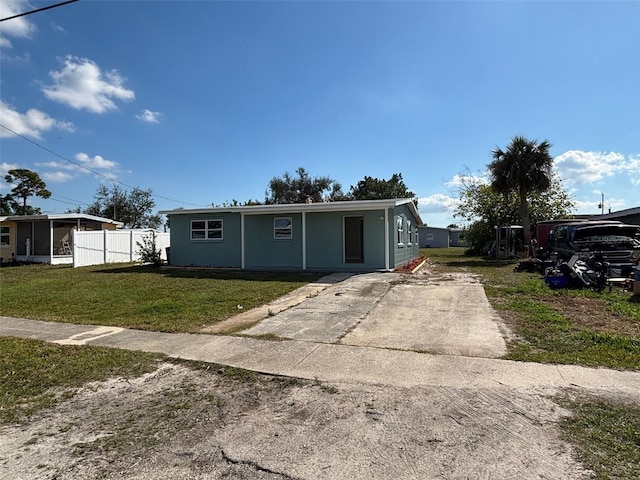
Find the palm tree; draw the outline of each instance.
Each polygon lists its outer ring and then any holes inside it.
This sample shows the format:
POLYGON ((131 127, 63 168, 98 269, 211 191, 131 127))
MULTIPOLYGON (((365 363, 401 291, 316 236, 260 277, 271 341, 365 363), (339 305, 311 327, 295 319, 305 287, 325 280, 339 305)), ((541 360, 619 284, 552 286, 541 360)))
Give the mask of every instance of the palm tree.
POLYGON ((541 193, 549 189, 552 183, 552 167, 553 159, 549 153, 551 145, 547 139, 538 144, 537 140, 529 140, 522 136, 514 136, 505 151, 497 147, 492 152, 493 161, 488 165, 491 182, 491 188, 496 192, 506 196, 511 192, 515 192, 519 197, 525 245, 529 248, 531 244, 531 231, 529 213, 528 197, 530 193, 541 193))

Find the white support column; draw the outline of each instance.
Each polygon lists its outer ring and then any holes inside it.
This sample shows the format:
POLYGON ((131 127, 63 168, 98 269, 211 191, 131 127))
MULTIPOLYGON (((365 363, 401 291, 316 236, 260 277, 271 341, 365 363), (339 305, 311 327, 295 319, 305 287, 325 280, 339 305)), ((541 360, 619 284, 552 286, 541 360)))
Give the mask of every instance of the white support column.
POLYGON ((305 270, 307 269, 307 256, 306 233, 306 212, 303 211, 302 214, 302 269, 305 270))
POLYGON ((390 252, 389 229, 389 209, 385 207, 385 213, 384 217, 385 229, 385 268, 387 271, 390 270, 390 255, 389 250, 390 252))
POLYGON ((73 258, 73 268, 77 268, 78 266, 78 259, 76 243, 76 234, 77 230, 75 231, 72 230, 70 233, 71 235, 71 246, 73 258))
POLYGON ((50 220, 50 263, 53 264, 54 248, 54 224, 53 220, 50 220))
POLYGON ((241 212, 241 267, 244 271, 245 267, 245 214, 241 212))

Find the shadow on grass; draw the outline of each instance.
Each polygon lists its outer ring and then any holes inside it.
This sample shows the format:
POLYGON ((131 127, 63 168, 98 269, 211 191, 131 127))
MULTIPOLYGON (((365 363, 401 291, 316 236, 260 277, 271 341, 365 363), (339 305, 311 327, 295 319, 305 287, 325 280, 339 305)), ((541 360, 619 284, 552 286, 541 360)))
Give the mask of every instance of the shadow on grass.
POLYGON ((250 271, 233 269, 217 268, 186 268, 164 267, 149 265, 129 265, 111 268, 103 268, 95 270, 94 273, 113 274, 155 274, 171 278, 207 279, 224 280, 229 280, 299 282, 303 281, 308 282, 312 282, 327 274, 326 273, 312 272, 258 271, 250 271))
POLYGON ((484 267, 502 267, 516 264, 516 261, 512 260, 500 260, 492 259, 484 260, 475 258, 466 260, 464 259, 452 261, 437 261, 438 264, 450 267, 467 267, 471 268, 484 267))

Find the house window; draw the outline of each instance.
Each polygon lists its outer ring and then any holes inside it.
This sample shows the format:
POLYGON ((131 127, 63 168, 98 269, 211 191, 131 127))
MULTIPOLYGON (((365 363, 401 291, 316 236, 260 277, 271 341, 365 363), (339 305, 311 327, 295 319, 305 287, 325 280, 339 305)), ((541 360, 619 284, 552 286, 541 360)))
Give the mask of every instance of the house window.
POLYGON ((404 238, 403 237, 403 219, 401 216, 397 216, 399 217, 396 217, 397 239, 397 244, 399 245, 403 245, 404 238))
POLYGON ((223 220, 191 220, 191 240, 223 240, 223 220))
POLYGON ((1 227, 0 228, 0 246, 6 246, 10 245, 10 227, 8 226, 3 226, 1 227))
POLYGON ((410 220, 408 220, 407 223, 407 242, 410 246, 412 243, 412 237, 413 235, 412 224, 410 220))
POLYGON ((292 239, 292 217, 275 217, 274 220, 274 239, 292 239))

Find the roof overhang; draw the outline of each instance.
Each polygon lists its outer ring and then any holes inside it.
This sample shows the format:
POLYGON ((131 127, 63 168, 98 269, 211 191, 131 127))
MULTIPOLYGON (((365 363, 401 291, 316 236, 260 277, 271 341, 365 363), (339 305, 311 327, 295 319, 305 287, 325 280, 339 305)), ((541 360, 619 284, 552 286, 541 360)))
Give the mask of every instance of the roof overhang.
POLYGON ((27 215, 18 215, 4 216, 0 217, 0 221, 26 222, 37 221, 76 221, 78 220, 86 222, 106 223, 115 225, 118 227, 124 227, 123 223, 111 219, 85 214, 77 214, 49 214, 27 215))
POLYGON ((181 209, 160 211, 159 214, 174 215, 212 214, 219 213, 240 213, 246 215, 280 214, 310 212, 362 211, 378 210, 392 208, 403 205, 407 205, 417 220, 419 225, 423 223, 416 207, 412 199, 384 199, 380 200, 364 200, 329 202, 315 203, 281 204, 222 207, 215 207, 196 209, 181 209))

